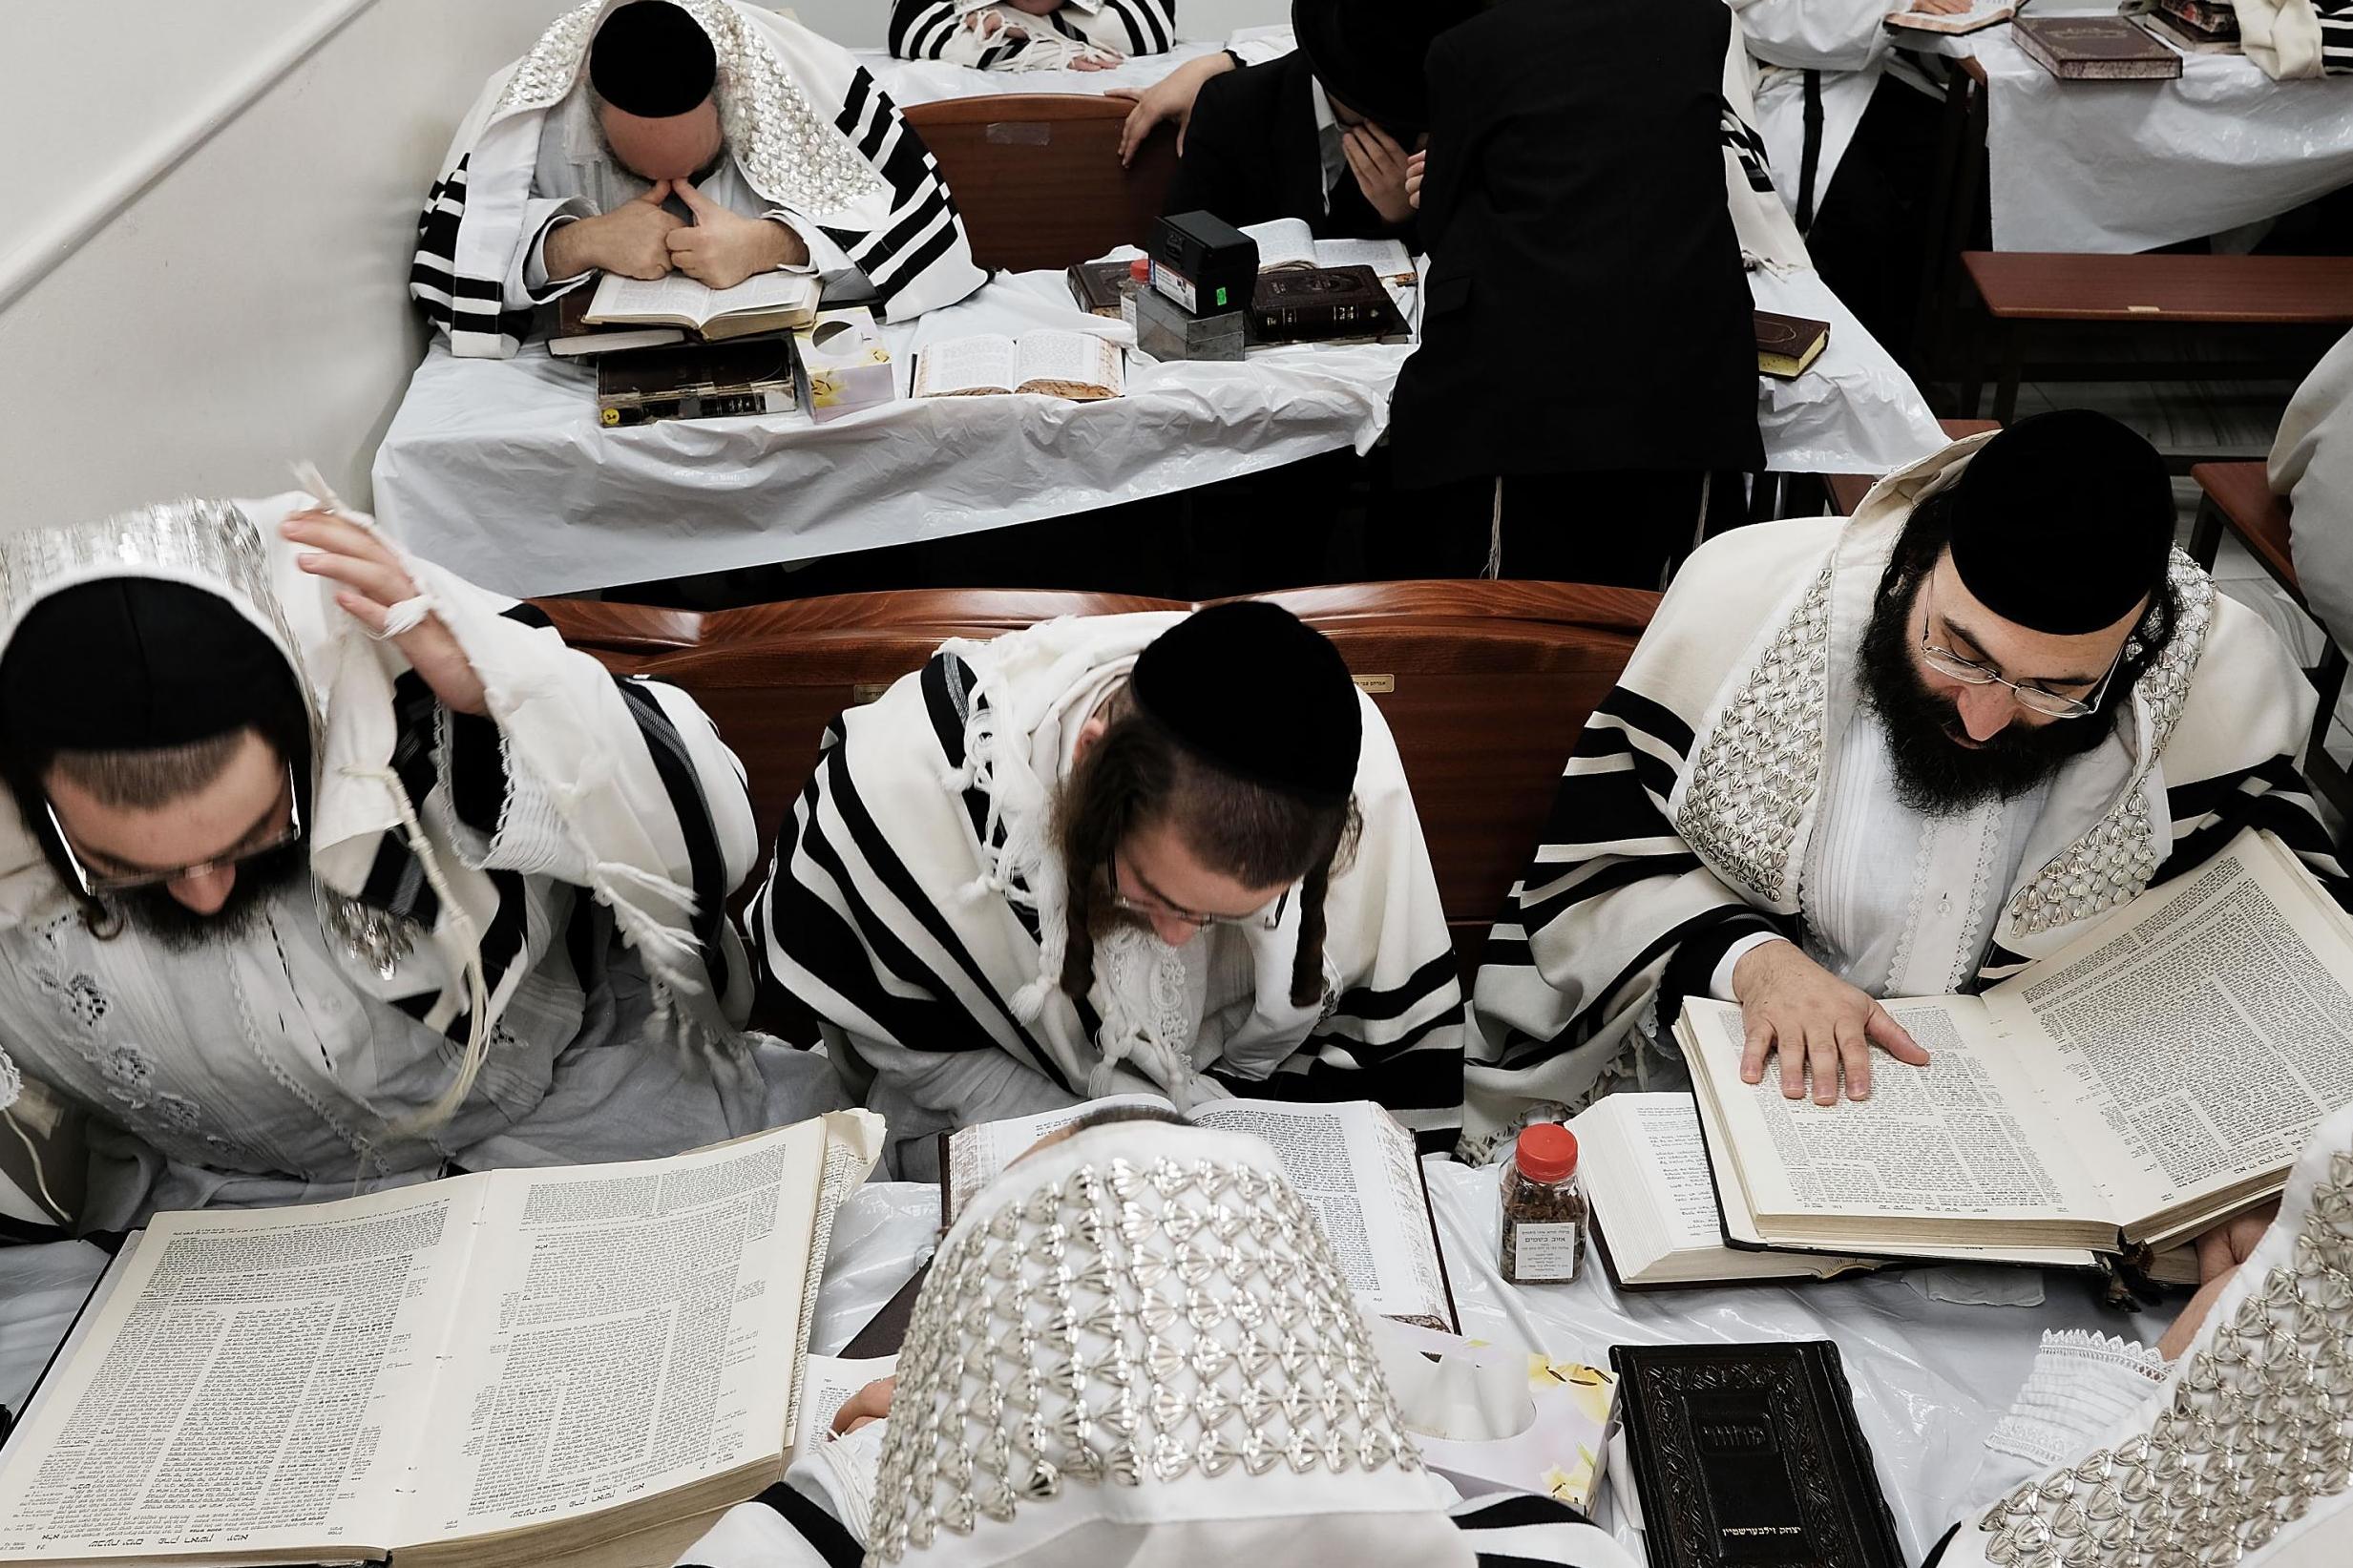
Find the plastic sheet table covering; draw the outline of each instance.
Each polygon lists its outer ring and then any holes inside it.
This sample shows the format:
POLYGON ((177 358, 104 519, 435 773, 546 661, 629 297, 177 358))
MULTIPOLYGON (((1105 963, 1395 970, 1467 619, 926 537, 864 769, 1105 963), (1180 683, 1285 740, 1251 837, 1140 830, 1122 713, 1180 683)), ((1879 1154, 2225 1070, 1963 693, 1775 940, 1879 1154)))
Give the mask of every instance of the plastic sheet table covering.
MULTIPOLYGON (((1826 1338, 1838 1343, 1860 1421, 1910 1560, 1916 1561, 1964 1509, 1984 1433, 2012 1402, 2045 1329, 2083 1328, 2155 1342, 2162 1318, 2129 1318, 2098 1308, 2079 1283, 2053 1275, 2043 1306, 2027 1308, 1933 1302, 1901 1277, 1882 1276, 1788 1288, 1766 1286, 1619 1294, 1596 1266, 1565 1286, 1511 1286, 1496 1274, 1496 1174, 1433 1159, 1425 1161, 1451 1284, 1466 1335, 1607 1367, 1611 1344, 1738 1342, 1826 1338)), ((929 1184, 874 1181, 860 1189, 837 1214, 810 1338, 812 1351, 836 1354, 929 1256, 937 1240, 939 1188, 929 1184)), ((0 1400, 17 1411, 107 1262, 99 1249, 79 1242, 0 1250, 0 1400)), ((1602 1519, 1631 1545, 1639 1538, 1613 1508, 1602 1519)))
MULTIPOLYGON (((1368 344, 1275 346, 1237 363, 1158 363, 1131 355, 1127 397, 1088 405, 1038 396, 906 400, 915 350, 964 334, 1086 326, 1059 273, 998 278, 969 301, 887 328, 902 399, 817 426, 802 411, 602 429, 595 418, 592 371, 530 345, 515 360, 457 360, 436 344, 418 369, 374 459, 374 509, 381 522, 418 554, 493 590, 526 597, 795 560, 990 530, 1194 488, 1349 447, 1368 451, 1386 428, 1390 395, 1409 346, 1368 344)), ((1771 466, 1786 471, 1884 472, 1936 449, 1943 438, 1919 390, 1814 273, 1752 277, 1759 307, 1833 322, 1831 344, 1813 371, 1793 383, 1760 380, 1760 417, 1771 466)))
MULTIPOLYGON (((1425 1163, 1451 1284, 1466 1335, 1607 1367, 1610 1345, 1827 1339, 1836 1342, 1909 1561, 1918 1561, 1968 1503, 1984 1433, 2012 1403, 2046 1329, 2084 1328, 2155 1343, 2165 1319, 2126 1317, 2097 1307, 2081 1282, 2052 1275, 2041 1307, 1976 1306, 1931 1300, 1903 1277, 1880 1276, 1790 1287, 1764 1286, 1620 1294, 1596 1265, 1572 1285, 1509 1286, 1497 1274, 1496 1173, 1431 1158, 1425 1163)), ((873 1183, 863 1189, 838 1217, 811 1348, 835 1353, 908 1278, 937 1239, 938 1191, 929 1184, 873 1183)), ((1640 1538, 1613 1508, 1601 1520, 1631 1546, 1640 1538)))
MULTIPOLYGON (((2242 55, 2185 54, 2181 78, 2171 81, 2061 81, 2019 50, 2006 27, 1940 42, 1940 52, 1975 55, 1987 74, 1989 181, 1993 243, 2000 250, 2124 254, 2216 234, 2272 218, 2353 181, 2353 85, 2341 78, 2275 82, 2242 55)), ((2114 6, 2102 0, 2040 0, 2030 16, 2114 15, 2114 6)))

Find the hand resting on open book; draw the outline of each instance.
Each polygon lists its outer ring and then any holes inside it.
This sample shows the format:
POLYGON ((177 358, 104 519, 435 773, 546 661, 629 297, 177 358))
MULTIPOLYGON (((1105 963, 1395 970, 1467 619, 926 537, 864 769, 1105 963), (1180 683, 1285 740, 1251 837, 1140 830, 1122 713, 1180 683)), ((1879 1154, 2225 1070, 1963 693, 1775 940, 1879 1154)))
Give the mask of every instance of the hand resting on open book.
POLYGON ((1741 1075, 1744 1083, 1761 1082, 1767 1055, 1777 1053, 1783 1096, 1793 1100, 1805 1097, 1809 1077, 1817 1104, 1836 1104, 1842 1076, 1848 1098, 1859 1101, 1870 1098, 1873 1047, 1913 1067, 1927 1065, 1930 1056, 1875 998, 1827 972, 1791 941, 1767 941, 1740 957, 1731 977, 1733 995, 1740 1005, 1745 1030, 1741 1075))

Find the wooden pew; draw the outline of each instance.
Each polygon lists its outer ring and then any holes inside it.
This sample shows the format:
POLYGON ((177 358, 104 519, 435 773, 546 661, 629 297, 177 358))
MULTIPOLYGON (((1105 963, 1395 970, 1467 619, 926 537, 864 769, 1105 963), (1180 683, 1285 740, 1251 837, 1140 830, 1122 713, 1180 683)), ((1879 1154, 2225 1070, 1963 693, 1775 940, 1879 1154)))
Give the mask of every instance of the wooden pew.
POLYGON ((1117 151, 1129 104, 1090 94, 998 94, 928 102, 902 111, 932 153, 964 219, 976 262, 984 268, 1058 269, 1103 255, 1121 244, 1143 244, 1176 169, 1175 137, 1162 131, 1147 139, 1130 167, 1122 167, 1117 151))
MULTIPOLYGON (((1390 724, 1411 781, 1459 954, 1468 974, 1505 894, 1538 841, 1562 768, 1590 709, 1610 689, 1658 600, 1652 593, 1579 585, 1476 581, 1384 582, 1269 594, 1332 638, 1390 724)), ((837 714, 917 667, 949 636, 989 637, 1059 615, 1185 608, 1172 602, 1111 595, 1012 591, 925 590, 821 597, 700 616, 568 599, 541 602, 567 638, 618 671, 671 680, 697 697, 748 769, 757 819, 769 846, 813 767, 824 730, 837 714)))

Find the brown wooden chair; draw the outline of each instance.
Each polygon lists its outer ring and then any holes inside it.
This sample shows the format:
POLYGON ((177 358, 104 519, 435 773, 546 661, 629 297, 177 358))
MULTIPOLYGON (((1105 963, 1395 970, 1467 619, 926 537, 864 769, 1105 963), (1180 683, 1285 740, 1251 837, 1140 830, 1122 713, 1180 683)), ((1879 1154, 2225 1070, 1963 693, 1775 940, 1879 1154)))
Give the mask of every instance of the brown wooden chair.
MULTIPOLYGON (((1822 476, 1828 492, 1835 515, 1852 516, 1880 476, 1863 474, 1834 474, 1822 476)), ((1947 439, 1956 441, 2001 428, 1993 421, 1946 419, 1939 422, 1947 439)))
MULTIPOLYGON (((1442 904, 1467 975, 1506 892, 1539 840, 1563 766, 1590 709, 1613 685, 1656 604, 1657 595, 1630 590, 1531 582, 1428 581, 1303 589, 1268 595, 1329 635, 1385 716, 1405 763, 1439 884, 1442 904)), ((770 845, 813 767, 825 728, 837 714, 918 666, 949 636, 989 637, 1059 615, 1185 608, 1171 601, 1082 593, 942 590, 840 596, 695 616, 618 604, 543 601, 566 638, 620 672, 673 681, 695 696, 748 769, 757 821, 770 845)))
MULTIPOLYGON (((2190 472, 2204 493, 2191 537, 2190 553, 2202 566, 2213 569, 2225 529, 2239 540, 2300 610, 2311 614, 2298 579, 2291 550, 2292 510, 2288 500, 2271 491, 2266 465, 2262 462, 2199 463, 2190 472)), ((2328 755, 2325 744, 2347 670, 2347 659, 2337 639, 2323 628, 2323 651, 2319 662, 2305 671, 2320 696, 2305 759, 2306 775, 2341 813, 2353 818, 2353 778, 2328 755)))
POLYGON ((982 96, 920 103, 903 112, 933 154, 964 219, 975 259, 981 267, 1016 270, 1057 269, 1098 257, 1120 245, 1144 243, 1175 170, 1174 136, 1158 132, 1141 147, 1131 167, 1122 167, 1117 150, 1128 105, 1094 94, 1049 94, 982 96))

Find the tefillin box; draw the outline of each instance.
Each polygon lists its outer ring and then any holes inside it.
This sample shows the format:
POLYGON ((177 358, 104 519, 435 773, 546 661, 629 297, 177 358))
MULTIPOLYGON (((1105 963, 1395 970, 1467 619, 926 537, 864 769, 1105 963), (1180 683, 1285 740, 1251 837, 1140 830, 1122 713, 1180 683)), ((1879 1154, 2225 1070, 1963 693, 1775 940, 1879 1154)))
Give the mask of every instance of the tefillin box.
POLYGON ((1208 212, 1195 211, 1157 220, 1146 247, 1151 268, 1150 288, 1137 296, 1138 347, 1156 359, 1238 360, 1243 357, 1246 314, 1258 275, 1257 242, 1208 212))

